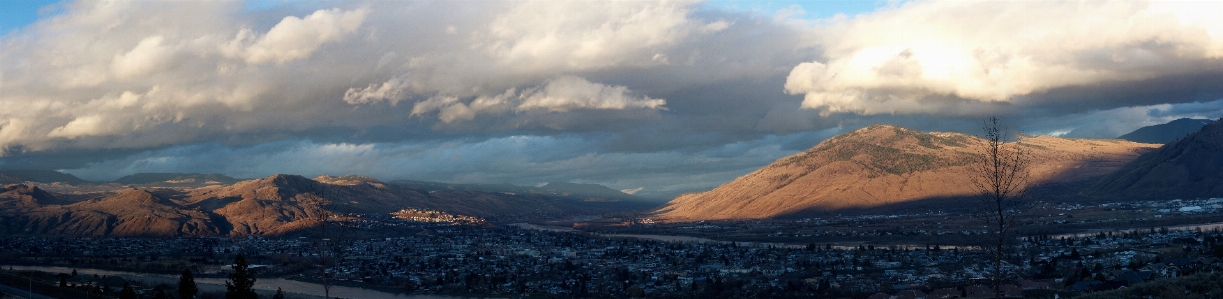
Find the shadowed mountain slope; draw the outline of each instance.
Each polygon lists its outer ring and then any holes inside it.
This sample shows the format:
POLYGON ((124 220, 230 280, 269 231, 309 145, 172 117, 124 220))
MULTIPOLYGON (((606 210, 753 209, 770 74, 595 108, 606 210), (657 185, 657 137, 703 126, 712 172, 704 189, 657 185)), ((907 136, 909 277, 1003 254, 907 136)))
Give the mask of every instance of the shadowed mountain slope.
POLYGON ((1208 124, 1195 133, 1141 156, 1114 173, 1103 178, 1082 193, 1087 196, 1105 198, 1160 199, 1223 197, 1223 119, 1208 124))
MULTIPOLYGON (((968 165, 976 156, 976 149, 983 141, 977 137, 956 133, 926 133, 889 125, 875 125, 831 138, 802 153, 787 157, 707 192, 682 195, 656 211, 658 217, 673 221, 732 219, 758 219, 809 211, 829 211, 851 208, 866 208, 924 199, 972 196, 977 194, 970 181, 968 165)), ((1032 162, 1030 183, 1035 184, 1082 181, 1108 174, 1139 155, 1159 146, 1118 140, 1085 140, 1038 136, 1023 138, 1022 143, 1029 152, 1032 162)))
POLYGON ((1212 120, 1206 119, 1197 119, 1181 118, 1168 123, 1144 127, 1138 129, 1130 133, 1117 137, 1120 139, 1143 143, 1167 144, 1189 135, 1200 130, 1203 127, 1212 122, 1212 120))
POLYGON ((0 170, 0 184, 12 184, 25 182, 27 181, 45 183, 50 183, 85 184, 90 183, 73 175, 51 170, 0 170))

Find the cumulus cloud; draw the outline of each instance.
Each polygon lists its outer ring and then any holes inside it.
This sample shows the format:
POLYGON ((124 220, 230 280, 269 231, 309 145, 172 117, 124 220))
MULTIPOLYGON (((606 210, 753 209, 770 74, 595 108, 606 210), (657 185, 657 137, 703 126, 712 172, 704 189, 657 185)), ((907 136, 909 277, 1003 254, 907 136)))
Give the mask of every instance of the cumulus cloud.
POLYGON ((612 66, 623 64, 646 66, 661 63, 653 58, 658 52, 684 40, 692 34, 719 31, 726 28, 725 22, 704 23, 688 18, 695 1, 669 1, 638 5, 610 2, 581 2, 529 1, 515 6, 492 21, 486 34, 490 38, 480 45, 491 54, 514 66, 532 68, 548 68, 561 67, 579 69, 612 66))
POLYGON ((252 64, 275 63, 280 64, 309 57, 325 43, 335 42, 354 32, 362 24, 368 13, 368 9, 360 9, 349 11, 343 11, 339 9, 319 10, 303 18, 292 16, 285 17, 260 38, 248 28, 238 32, 236 37, 225 46, 225 54, 242 57, 246 62, 252 64))
POLYGON ((1223 22, 1203 12, 1223 9, 1219 3, 1073 1, 1052 3, 935 1, 922 1, 830 23, 820 30, 825 59, 799 64, 792 69, 785 85, 786 92, 804 95, 803 107, 831 113, 845 112, 865 114, 916 113, 945 114, 946 103, 962 104, 952 99, 982 102, 1011 102, 1018 97, 1043 93, 1057 88, 1143 80, 1206 71, 1223 71, 1223 22))

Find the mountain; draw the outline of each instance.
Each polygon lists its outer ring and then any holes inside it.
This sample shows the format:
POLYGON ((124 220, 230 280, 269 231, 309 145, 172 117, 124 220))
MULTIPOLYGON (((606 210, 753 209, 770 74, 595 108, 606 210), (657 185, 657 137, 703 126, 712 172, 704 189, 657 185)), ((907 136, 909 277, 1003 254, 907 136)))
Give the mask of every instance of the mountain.
POLYGON ((119 178, 112 182, 125 185, 139 185, 154 184, 163 185, 186 184, 206 185, 211 184, 232 184, 241 180, 220 174, 179 173, 138 173, 119 178))
MULTIPOLYGON (((977 195, 970 182, 968 165, 976 155, 975 147, 984 142, 977 137, 956 133, 926 133, 889 125, 874 125, 831 138, 804 152, 781 159, 765 167, 706 192, 682 195, 655 212, 658 218, 675 221, 732 219, 758 219, 814 212, 823 212, 854 208, 867 208, 926 199, 949 198, 977 195)), ((1022 142, 1032 161, 1030 185, 1063 184, 1097 178, 1118 169, 1127 162, 1157 146, 1118 140, 1065 139, 1046 136, 1024 136, 1022 142)))
POLYGON ((1149 153, 1145 154, 1126 165, 1118 171, 1103 178, 1082 193, 1087 196, 1105 198, 1163 199, 1223 197, 1223 119, 1206 125, 1198 131, 1149 153))
POLYGON ((72 184, 87 184, 89 182, 72 175, 52 170, 0 170, 0 183, 5 184, 11 184, 24 182, 28 181, 44 183, 54 183, 58 182, 72 184))
POLYGON ((45 203, 56 202, 55 197, 49 193, 35 186, 33 187, 22 184, 11 184, 4 187, 0 193, 0 208, 7 209, 24 209, 35 208, 45 203))
POLYGON ((597 184, 587 184, 560 182, 551 182, 539 188, 545 191, 555 192, 563 195, 581 197, 594 200, 636 200, 633 196, 605 186, 597 184))
POLYGON ((29 213, 26 217, 24 230, 29 233, 39 235, 107 236, 114 237, 157 237, 215 235, 224 233, 227 229, 226 223, 216 221, 205 212, 197 209, 186 209, 175 203, 144 190, 128 189, 107 197, 89 200, 67 205, 51 206, 29 213))
POLYGON ((1120 139, 1143 143, 1167 144, 1189 135, 1200 130, 1204 126, 1212 122, 1212 120, 1206 119, 1197 119, 1181 118, 1168 123, 1144 127, 1138 129, 1117 138, 1120 139))
MULTIPOLYGON (((359 214, 371 217, 385 217, 395 211, 412 208, 488 218, 506 216, 569 213, 598 213, 623 210, 626 205, 618 202, 588 202, 566 198, 555 198, 536 193, 488 192, 469 190, 425 190, 384 183, 375 179, 361 176, 320 176, 312 179, 296 175, 282 174, 230 184, 213 184, 202 186, 158 186, 148 189, 126 188, 83 200, 64 200, 36 187, 9 184, 0 195, 0 233, 22 235, 89 236, 272 236, 289 234, 316 226, 325 215, 344 215, 359 214)), ((627 206, 645 210, 653 206, 635 204, 627 206)), ((152 175, 157 179, 171 177, 167 175, 152 175)), ((575 188, 595 188, 588 186, 568 186, 575 188)), ((72 199, 80 194, 64 194, 72 199)), ((99 188, 119 184, 93 186, 99 188)))
POLYGON ((550 182, 541 187, 521 186, 510 184, 453 184, 405 180, 398 180, 390 183, 400 186, 428 191, 468 191, 496 193, 506 195, 524 195, 531 194, 570 201, 620 203, 637 206, 650 204, 652 202, 599 184, 589 184, 558 182, 550 182))

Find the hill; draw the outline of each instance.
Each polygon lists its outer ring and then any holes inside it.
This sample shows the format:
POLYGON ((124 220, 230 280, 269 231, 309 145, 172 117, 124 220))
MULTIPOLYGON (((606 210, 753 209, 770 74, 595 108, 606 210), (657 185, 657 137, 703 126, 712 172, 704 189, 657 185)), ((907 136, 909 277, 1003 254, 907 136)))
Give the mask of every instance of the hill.
POLYGON ((1087 196, 1105 198, 1159 199, 1223 197, 1223 120, 1212 122, 1191 135, 1166 145, 1155 151, 1145 154, 1126 165, 1118 171, 1103 178, 1082 193, 1087 196))
MULTIPOLYGON (((423 190, 384 183, 372 178, 357 176, 322 176, 312 179, 294 175, 274 175, 269 177, 226 184, 199 186, 157 187, 149 189, 124 189, 98 197, 73 201, 58 200, 51 194, 36 187, 9 185, 0 196, 0 233, 22 235, 29 234, 63 236, 245 236, 254 235, 271 236, 291 234, 315 226, 327 215, 346 215, 356 214, 386 218, 392 212, 412 208, 488 218, 521 215, 584 213, 597 213, 622 210, 625 205, 619 203, 593 202, 554 198, 534 193, 502 193, 467 190, 423 190)), ((636 205, 637 209, 644 210, 653 206, 636 205)))
POLYGON ((43 204, 56 202, 55 197, 49 193, 35 186, 29 186, 21 184, 10 184, 0 190, 0 208, 7 210, 16 209, 24 209, 35 208, 43 204))
MULTIPOLYGON (((670 221, 733 219, 758 219, 814 212, 824 212, 855 208, 867 208, 926 199, 963 197, 977 195, 969 180, 968 163, 974 159, 976 148, 983 140, 973 136, 956 133, 926 133, 889 125, 874 125, 831 138, 804 152, 780 159, 765 167, 706 192, 682 195, 655 212, 658 217, 670 221)), ((1118 140, 1065 139, 1046 136, 1025 136, 1021 143, 1029 150, 1032 162, 1030 183, 1034 185, 1078 182, 1100 177, 1119 168, 1127 162, 1158 146, 1118 140)))
POLYGON ((1143 143, 1167 144, 1189 135, 1200 130, 1200 129, 1213 121, 1206 119, 1197 119, 1181 118, 1168 123, 1144 127, 1118 137, 1120 139, 1143 143))
POLYGON ((123 237, 159 237, 216 235, 227 231, 224 221, 217 222, 206 212, 194 209, 186 209, 168 200, 153 194, 146 190, 128 189, 107 197, 84 201, 68 205, 50 206, 34 211, 24 217, 24 231, 30 234, 45 235, 98 236, 123 237))
POLYGON ((89 182, 72 175, 52 170, 0 170, 0 184, 11 184, 20 183, 28 181, 34 182, 47 183, 86 184, 89 182))
POLYGON ((148 184, 171 185, 179 184, 180 185, 193 184, 198 185, 221 184, 232 184, 241 180, 220 174, 179 173, 138 173, 119 178, 112 182, 125 185, 144 185, 148 184))

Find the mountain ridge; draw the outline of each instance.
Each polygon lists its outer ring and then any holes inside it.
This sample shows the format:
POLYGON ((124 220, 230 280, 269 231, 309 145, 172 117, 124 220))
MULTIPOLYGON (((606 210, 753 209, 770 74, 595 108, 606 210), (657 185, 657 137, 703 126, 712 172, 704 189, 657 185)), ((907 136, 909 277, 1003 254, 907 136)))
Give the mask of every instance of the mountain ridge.
POLYGON ((1148 143, 1167 144, 1185 137, 1188 135, 1198 131, 1203 127, 1212 122, 1212 120, 1206 119, 1199 119, 1181 118, 1167 123, 1143 127, 1129 133, 1122 135, 1116 138, 1135 142, 1148 143))
MULTIPOLYGON (((925 199, 974 196, 977 192, 968 180, 968 164, 977 154, 975 149, 983 140, 967 134, 938 132, 926 133, 891 125, 873 125, 830 138, 806 151, 780 159, 768 165, 707 192, 692 193, 677 198, 655 212, 656 217, 669 221, 759 219, 812 211, 831 211, 855 208, 866 208, 925 199)), ((1157 146, 1118 140, 1065 139, 1046 136, 1022 136, 1022 143, 1032 154, 1033 184, 1082 181, 1104 175, 1157 146)))
POLYGON ((1135 159, 1116 172, 1104 177, 1081 193, 1085 195, 1099 198, 1104 197, 1146 199, 1174 197, 1192 198, 1215 197, 1223 197, 1223 174, 1219 173, 1223 166, 1223 118, 1204 126, 1198 131, 1135 159))
MULTIPOLYGON (((387 214, 409 208, 432 210, 461 215, 492 217, 546 213, 597 213, 631 207, 646 209, 638 203, 593 202, 531 194, 507 194, 466 190, 432 191, 403 187, 360 176, 319 176, 313 179, 298 175, 276 174, 267 177, 242 181, 227 185, 216 184, 194 187, 128 187, 90 198, 65 202, 36 186, 10 185, 0 193, 0 233, 13 235, 104 236, 172 237, 177 236, 272 236, 289 234, 318 225, 320 219, 329 215, 370 214, 387 214)), ((119 187, 112 184, 100 186, 119 187)))

